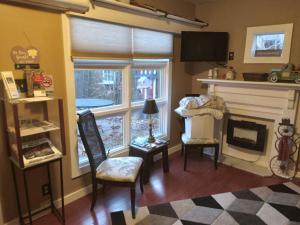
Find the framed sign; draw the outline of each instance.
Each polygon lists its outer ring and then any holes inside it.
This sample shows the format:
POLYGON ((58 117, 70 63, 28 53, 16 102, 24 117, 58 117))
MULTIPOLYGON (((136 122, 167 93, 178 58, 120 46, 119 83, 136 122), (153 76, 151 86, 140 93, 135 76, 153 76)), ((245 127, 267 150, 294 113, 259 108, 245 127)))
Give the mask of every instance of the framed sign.
POLYGON ((35 68, 38 67, 40 59, 39 49, 38 51, 38 49, 34 47, 24 48, 20 46, 15 46, 11 51, 11 58, 15 64, 16 69, 21 69, 25 67, 26 65, 30 65, 30 66, 35 68))
POLYGON ((289 63, 290 52, 291 42, 292 38, 293 24, 282 24, 280 25, 261 26, 255 27, 248 27, 247 30, 246 43, 244 57, 244 63, 289 63))

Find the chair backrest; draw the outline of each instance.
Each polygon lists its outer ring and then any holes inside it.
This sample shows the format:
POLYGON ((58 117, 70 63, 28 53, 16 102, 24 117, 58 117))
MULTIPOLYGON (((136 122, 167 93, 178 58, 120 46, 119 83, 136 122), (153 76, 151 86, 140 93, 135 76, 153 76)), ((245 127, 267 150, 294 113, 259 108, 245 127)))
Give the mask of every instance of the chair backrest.
MULTIPOLYGON (((182 117, 181 120, 182 126, 181 133, 185 133, 185 117, 182 117)), ((198 97, 201 95, 199 94, 185 94, 185 97, 198 97)))
POLYGON ((92 174, 95 175, 97 167, 104 161, 107 157, 104 145, 97 126, 95 118, 93 114, 90 110, 87 110, 81 113, 78 113, 79 117, 77 122, 81 138, 86 152, 88 157, 91 169, 92 174))

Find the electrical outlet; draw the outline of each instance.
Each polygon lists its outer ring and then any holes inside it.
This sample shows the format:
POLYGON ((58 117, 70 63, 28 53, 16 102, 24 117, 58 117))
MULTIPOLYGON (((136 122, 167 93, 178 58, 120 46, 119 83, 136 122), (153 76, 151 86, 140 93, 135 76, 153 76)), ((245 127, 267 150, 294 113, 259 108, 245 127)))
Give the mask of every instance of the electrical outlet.
POLYGON ((49 195, 50 191, 50 187, 49 184, 46 184, 42 185, 42 192, 43 196, 49 195))
POLYGON ((234 52, 229 52, 229 60, 234 60, 234 52))

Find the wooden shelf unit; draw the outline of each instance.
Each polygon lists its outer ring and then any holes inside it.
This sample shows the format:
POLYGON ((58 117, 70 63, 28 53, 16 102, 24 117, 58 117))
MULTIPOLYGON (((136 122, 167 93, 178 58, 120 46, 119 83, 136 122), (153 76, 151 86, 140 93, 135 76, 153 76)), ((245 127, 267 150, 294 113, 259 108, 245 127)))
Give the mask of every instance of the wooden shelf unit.
MULTIPOLYGON (((34 98, 26 98, 18 99, 14 100, 0 99, 2 106, 4 120, 5 134, 5 138, 7 141, 7 153, 10 158, 15 158, 15 161, 19 163, 20 168, 30 167, 32 165, 24 165, 22 144, 23 142, 23 138, 25 137, 44 134, 50 139, 50 133, 56 131, 60 132, 60 139, 61 151, 62 155, 66 155, 65 127, 64 121, 64 117, 63 102, 61 98, 49 98, 43 97, 39 98, 38 97, 34 98), (20 127, 20 120, 19 105, 23 104, 27 104, 30 108, 32 105, 43 104, 43 122, 44 126, 36 126, 33 128, 25 130, 20 127), (48 114, 49 110, 48 103, 53 101, 57 101, 58 113, 57 111, 58 118, 58 124, 49 121, 48 114), (9 122, 7 112, 8 107, 12 107, 12 118, 13 124, 12 126, 8 124, 9 122), (17 154, 13 154, 13 149, 10 136, 12 135, 15 137, 15 143, 17 150, 17 154)), ((51 156, 46 160, 41 160, 40 163, 51 160, 51 156)), ((54 160, 58 155, 53 155, 54 160)), ((35 162, 34 165, 39 164, 39 162, 35 162)))

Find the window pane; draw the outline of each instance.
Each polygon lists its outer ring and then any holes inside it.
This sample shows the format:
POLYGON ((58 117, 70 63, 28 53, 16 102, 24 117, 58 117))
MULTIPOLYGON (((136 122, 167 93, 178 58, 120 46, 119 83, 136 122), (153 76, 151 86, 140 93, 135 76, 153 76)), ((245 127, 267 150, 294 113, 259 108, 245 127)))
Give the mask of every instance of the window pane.
POLYGON ((161 86, 163 69, 134 69, 132 70, 131 79, 131 85, 132 102, 136 102, 141 101, 148 98, 152 98, 156 99, 161 97, 161 86))
MULTIPOLYGON (((138 109, 140 110, 136 110, 132 111, 131 118, 131 140, 133 140, 139 137, 149 136, 149 115, 145 114, 142 113, 142 109, 138 109)), ((163 134, 162 127, 162 123, 161 116, 162 108, 159 108, 160 112, 156 114, 152 115, 153 121, 153 129, 152 131, 154 136, 159 136, 163 134)))
POLYGON ((282 33, 278 33, 274 34, 257 34, 255 38, 254 39, 253 47, 254 49, 254 56, 259 57, 259 56, 263 57, 272 56, 272 57, 277 56, 281 56, 284 43, 284 39, 285 35, 282 33))
POLYGON ((114 105, 118 105, 122 104, 122 70, 116 70, 108 69, 110 70, 102 69, 93 70, 91 69, 76 69, 75 72, 76 101, 77 110, 92 108, 96 108, 114 105))
MULTIPOLYGON (((116 115, 118 116, 114 116, 98 118, 96 120, 97 125, 106 150, 107 151, 111 150, 124 146, 123 132, 124 128, 124 117, 121 115, 116 115)), ((79 130, 78 132, 78 147, 79 165, 83 165, 83 164, 87 163, 87 157, 82 141, 80 137, 79 130)))

